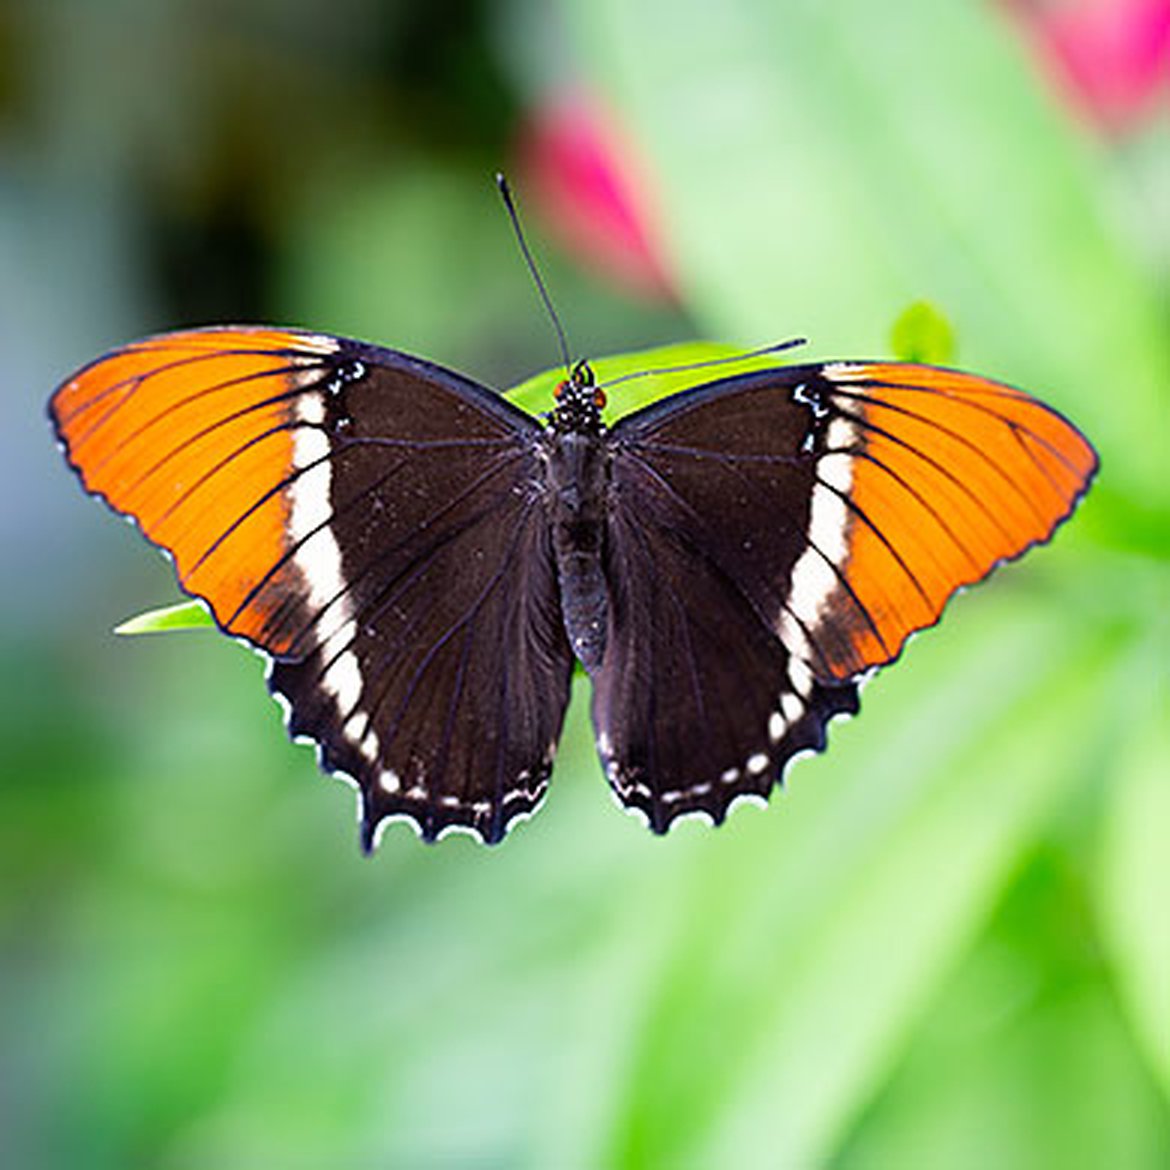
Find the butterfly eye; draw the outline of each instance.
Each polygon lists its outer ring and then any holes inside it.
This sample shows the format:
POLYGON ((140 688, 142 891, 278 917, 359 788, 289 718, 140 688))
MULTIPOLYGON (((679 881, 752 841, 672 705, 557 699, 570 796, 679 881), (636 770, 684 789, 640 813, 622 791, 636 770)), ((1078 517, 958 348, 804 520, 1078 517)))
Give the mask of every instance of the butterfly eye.
POLYGON ((593 397, 593 403, 597 409, 604 409, 607 403, 607 399, 604 391, 599 388, 595 390, 593 397))

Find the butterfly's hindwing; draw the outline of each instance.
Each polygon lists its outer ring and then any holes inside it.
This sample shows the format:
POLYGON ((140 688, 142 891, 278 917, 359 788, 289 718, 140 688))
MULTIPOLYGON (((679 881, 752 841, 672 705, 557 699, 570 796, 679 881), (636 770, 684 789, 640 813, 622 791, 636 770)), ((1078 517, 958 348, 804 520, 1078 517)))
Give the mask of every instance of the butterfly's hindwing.
POLYGON ((806 663, 787 649, 729 576, 645 497, 637 495, 614 508, 606 572, 611 588, 610 628, 604 662, 594 674, 593 712, 599 750, 608 780, 623 805, 641 810, 655 832, 665 832, 677 817, 702 811, 718 824, 738 797, 765 798, 782 775, 786 761, 801 750, 823 748, 825 724, 832 715, 857 711, 857 689, 851 684, 821 684, 806 663))
POLYGON ((499 841, 514 818, 531 813, 544 795, 567 700, 572 661, 560 622, 546 531, 538 514, 507 515, 513 525, 499 528, 483 516, 459 531, 439 534, 433 546, 407 560, 370 562, 353 572, 362 585, 344 596, 343 616, 330 621, 331 634, 302 661, 274 663, 269 685, 291 703, 290 731, 318 742, 326 766, 354 777, 362 792, 364 842, 370 847, 376 828, 385 818, 406 817, 416 823, 423 838, 432 841, 448 827, 468 828, 489 843, 499 841))

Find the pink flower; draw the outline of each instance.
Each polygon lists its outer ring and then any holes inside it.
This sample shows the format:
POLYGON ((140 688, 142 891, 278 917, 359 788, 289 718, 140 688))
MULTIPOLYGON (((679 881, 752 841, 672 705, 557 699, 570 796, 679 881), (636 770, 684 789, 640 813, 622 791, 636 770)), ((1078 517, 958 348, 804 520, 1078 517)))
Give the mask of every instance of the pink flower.
POLYGON ((1009 0, 1009 7, 1022 19, 1056 84, 1082 116, 1110 133, 1120 133, 1137 126, 1153 112, 1158 95, 1170 92, 1170 0, 1009 0))
POLYGON ((652 237, 652 199, 633 150, 596 100, 577 92, 561 94, 538 106, 519 137, 518 152, 523 189, 558 241, 582 263, 632 293, 652 299, 672 299, 672 283, 652 237))

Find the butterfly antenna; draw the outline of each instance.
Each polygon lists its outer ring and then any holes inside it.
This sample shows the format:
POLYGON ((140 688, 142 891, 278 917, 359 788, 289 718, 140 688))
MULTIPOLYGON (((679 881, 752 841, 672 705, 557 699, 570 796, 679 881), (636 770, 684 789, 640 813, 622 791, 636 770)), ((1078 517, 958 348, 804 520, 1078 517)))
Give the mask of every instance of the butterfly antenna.
POLYGON ((639 378, 687 372, 721 365, 738 363, 771 354, 780 352, 807 344, 807 339, 799 337, 761 347, 753 350, 681 365, 640 370, 629 373, 600 384, 599 388, 607 389, 619 384, 639 378))
POLYGON ((569 347, 564 329, 543 281, 525 237, 509 184, 501 172, 494 177, 524 259, 555 330, 566 371, 571 373, 572 361, 569 347))

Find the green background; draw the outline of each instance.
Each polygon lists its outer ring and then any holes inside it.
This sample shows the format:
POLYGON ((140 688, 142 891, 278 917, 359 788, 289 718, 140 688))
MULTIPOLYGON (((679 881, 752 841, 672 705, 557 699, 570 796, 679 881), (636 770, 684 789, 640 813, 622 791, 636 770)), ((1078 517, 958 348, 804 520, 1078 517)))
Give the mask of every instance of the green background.
POLYGON ((1106 140, 1069 116, 1000 6, 950 0, 821 4, 759 0, 504 0, 454 3, 8 0, 0 14, 0 1164, 13 1167, 1165 1166, 1170 1163, 1170 712, 1167 698, 1170 363, 1165 284, 1168 122, 1164 112, 1124 139, 1106 140), (919 297, 939 304, 957 331, 957 363, 1032 389, 1080 423, 1102 455, 1100 482, 1058 540, 954 603, 946 620, 864 690, 862 717, 833 725, 829 754, 799 763, 767 810, 740 810, 718 831, 690 822, 659 840, 612 807, 591 744, 584 687, 576 693, 549 801, 498 850, 456 838, 431 848, 394 826, 373 861, 358 856, 352 793, 316 775, 310 750, 288 746, 256 657, 208 633, 115 640, 115 622, 175 595, 168 567, 131 530, 82 497, 52 446, 42 407, 55 382, 97 351, 150 330, 221 319, 275 320, 372 337, 507 386, 554 362, 553 342, 491 187, 525 112, 564 84, 590 87, 634 144, 653 186, 654 232, 678 287, 677 307, 627 300, 547 243, 529 213, 548 279, 578 350, 594 355, 703 335, 742 346, 807 335, 809 358, 883 356, 897 313, 919 297))

